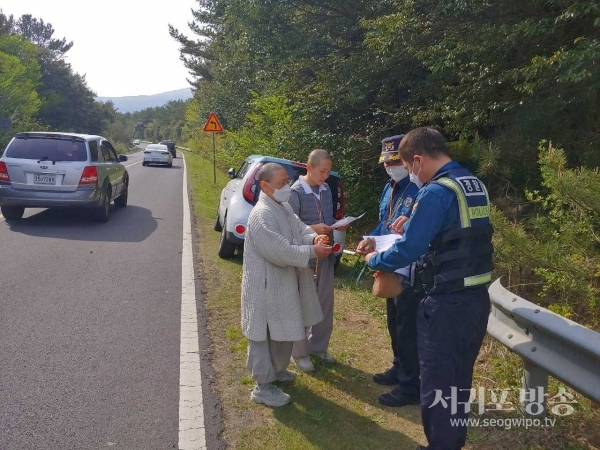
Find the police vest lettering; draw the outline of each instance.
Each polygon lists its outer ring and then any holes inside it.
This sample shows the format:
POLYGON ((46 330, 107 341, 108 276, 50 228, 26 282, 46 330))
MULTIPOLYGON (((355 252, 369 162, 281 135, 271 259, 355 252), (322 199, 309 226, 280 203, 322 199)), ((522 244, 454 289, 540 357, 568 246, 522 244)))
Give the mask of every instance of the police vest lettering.
POLYGON ((482 285, 491 281, 493 247, 491 241, 493 230, 490 220, 490 203, 486 188, 481 181, 462 168, 455 168, 438 176, 431 181, 452 191, 456 198, 459 210, 459 219, 455 225, 435 238, 424 256, 420 258, 417 264, 420 281, 426 293, 446 293, 482 285))

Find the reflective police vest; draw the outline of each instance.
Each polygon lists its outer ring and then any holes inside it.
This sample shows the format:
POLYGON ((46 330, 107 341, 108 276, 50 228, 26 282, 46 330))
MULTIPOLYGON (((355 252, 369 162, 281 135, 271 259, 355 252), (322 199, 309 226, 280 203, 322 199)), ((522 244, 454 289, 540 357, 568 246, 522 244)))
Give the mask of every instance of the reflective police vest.
POLYGON ((493 247, 491 242, 493 230, 490 220, 490 203, 486 188, 482 182, 462 167, 440 174, 431 181, 450 190, 455 194, 459 210, 459 223, 437 236, 430 244, 428 251, 418 262, 417 269, 421 283, 426 293, 447 293, 483 285, 491 281, 493 247))

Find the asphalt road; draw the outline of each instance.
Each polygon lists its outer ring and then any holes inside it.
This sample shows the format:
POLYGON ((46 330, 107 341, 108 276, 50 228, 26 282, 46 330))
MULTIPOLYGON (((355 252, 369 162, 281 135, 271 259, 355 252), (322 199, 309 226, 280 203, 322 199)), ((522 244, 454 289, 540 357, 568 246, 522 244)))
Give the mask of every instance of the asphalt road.
POLYGON ((0 449, 177 449, 180 370, 180 317, 182 294, 182 195, 183 161, 177 157, 172 168, 141 167, 141 153, 136 153, 126 163, 130 176, 129 206, 120 210, 112 207, 109 223, 92 222, 85 211, 27 210, 23 219, 9 224, 0 217, 0 449))

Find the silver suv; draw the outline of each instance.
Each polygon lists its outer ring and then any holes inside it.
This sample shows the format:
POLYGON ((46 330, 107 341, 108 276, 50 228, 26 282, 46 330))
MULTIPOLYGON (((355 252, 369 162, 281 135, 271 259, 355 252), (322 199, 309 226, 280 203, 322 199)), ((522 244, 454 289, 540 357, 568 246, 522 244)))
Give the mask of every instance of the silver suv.
POLYGON ((38 208, 91 208, 97 221, 108 222, 111 200, 118 208, 127 206, 129 177, 126 168, 120 163, 127 160, 126 156, 118 154, 108 140, 100 136, 71 133, 51 132, 25 132, 18 134, 13 138, 0 158, 0 210, 6 221, 22 219, 25 207, 38 208))

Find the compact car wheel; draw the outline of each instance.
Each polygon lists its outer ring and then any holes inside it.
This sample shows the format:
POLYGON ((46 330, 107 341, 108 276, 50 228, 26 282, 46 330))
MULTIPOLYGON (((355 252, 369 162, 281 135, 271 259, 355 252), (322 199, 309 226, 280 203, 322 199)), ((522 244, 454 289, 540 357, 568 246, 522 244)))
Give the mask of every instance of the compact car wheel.
POLYGON ((217 215, 214 226, 214 230, 218 232, 221 232, 223 228, 220 223, 220 219, 219 214, 217 211, 217 215))
POLYGON ((222 229, 220 239, 218 252, 218 256, 224 259, 230 258, 234 256, 237 245, 234 243, 229 242, 226 238, 226 217, 222 229))

